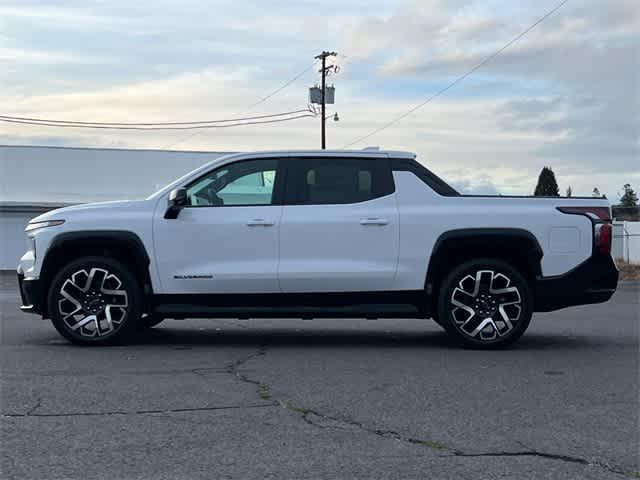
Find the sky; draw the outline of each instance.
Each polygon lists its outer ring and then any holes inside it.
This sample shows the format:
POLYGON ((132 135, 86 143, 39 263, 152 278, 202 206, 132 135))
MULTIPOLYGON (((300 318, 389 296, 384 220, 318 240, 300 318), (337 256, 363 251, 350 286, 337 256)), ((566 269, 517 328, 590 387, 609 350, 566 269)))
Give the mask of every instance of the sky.
MULTIPOLYGON (((357 0, 289 1, 283 0, 235 1, 187 0, 173 1, 3 0, 0 4, 0 115, 108 122, 188 121, 275 113, 307 107, 308 88, 320 79, 312 57, 323 50, 335 50, 340 71, 328 79, 336 88, 336 104, 328 107, 328 113, 339 112, 339 122, 327 121, 327 147, 340 149, 416 106, 482 61, 558 4, 559 0, 515 1, 432 0, 402 1, 357 0), (254 104, 304 70, 300 78, 268 100, 254 104)), ((418 160, 466 193, 532 194, 540 170, 546 165, 554 169, 562 194, 570 185, 574 195, 590 195, 595 186, 615 203, 626 182, 640 190, 640 7, 637 0, 569 0, 563 7, 509 48, 423 108, 350 148, 372 146, 417 152, 418 160)), ((319 147, 319 118, 305 118, 293 122, 228 129, 168 132, 112 131, 8 124, 0 122, 0 144, 238 151, 319 147)))

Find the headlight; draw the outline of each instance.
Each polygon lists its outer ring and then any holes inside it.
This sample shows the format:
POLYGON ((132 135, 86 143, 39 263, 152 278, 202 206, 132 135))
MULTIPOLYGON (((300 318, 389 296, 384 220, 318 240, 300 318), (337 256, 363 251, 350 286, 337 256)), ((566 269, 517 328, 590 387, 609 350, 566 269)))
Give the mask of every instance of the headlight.
POLYGON ((55 226, 63 224, 66 220, 51 220, 47 221, 43 221, 30 223, 29 222, 25 229, 25 232, 30 232, 39 229, 47 227, 55 226))

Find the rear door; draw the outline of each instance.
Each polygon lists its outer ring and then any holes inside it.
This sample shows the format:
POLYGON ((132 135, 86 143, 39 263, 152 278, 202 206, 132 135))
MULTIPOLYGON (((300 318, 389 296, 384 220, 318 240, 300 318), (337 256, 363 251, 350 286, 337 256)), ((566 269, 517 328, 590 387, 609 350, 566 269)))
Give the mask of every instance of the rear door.
POLYGON ((283 292, 336 292, 389 290, 393 288, 398 259, 399 237, 399 222, 390 163, 387 158, 356 158, 310 157, 288 159, 287 166, 285 197, 280 227, 280 260, 278 270, 280 287, 283 292))

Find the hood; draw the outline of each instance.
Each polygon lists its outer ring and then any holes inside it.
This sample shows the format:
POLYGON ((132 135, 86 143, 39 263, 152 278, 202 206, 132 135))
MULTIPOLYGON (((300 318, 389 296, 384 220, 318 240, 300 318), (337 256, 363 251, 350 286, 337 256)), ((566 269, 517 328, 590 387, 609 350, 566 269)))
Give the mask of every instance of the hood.
POLYGON ((30 220, 30 222, 36 222, 57 219, 66 219, 72 217, 77 213, 84 213, 94 211, 98 212, 107 209, 111 210, 118 209, 126 209, 135 208, 146 204, 148 202, 144 200, 127 200, 125 201, 109 201, 75 205, 52 210, 38 216, 30 220))

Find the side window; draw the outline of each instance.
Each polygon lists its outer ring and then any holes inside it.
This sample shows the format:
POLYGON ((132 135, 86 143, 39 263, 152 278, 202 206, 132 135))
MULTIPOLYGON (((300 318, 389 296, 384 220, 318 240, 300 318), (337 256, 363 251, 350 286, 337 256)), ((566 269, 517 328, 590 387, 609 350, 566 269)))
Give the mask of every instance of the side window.
POLYGON ((393 171, 409 171, 441 196, 459 196, 461 194, 439 177, 415 160, 409 160, 403 159, 394 162, 393 171))
POLYGON ((277 173, 278 161, 274 159, 255 160, 241 161, 223 166, 199 178, 187 187, 188 206, 208 206, 212 207, 223 206, 270 205, 273 201, 274 187, 277 173))
POLYGON ((369 159, 314 158, 293 159, 287 183, 286 204, 341 204, 356 203, 387 195, 394 191, 392 175, 387 160, 369 159))

